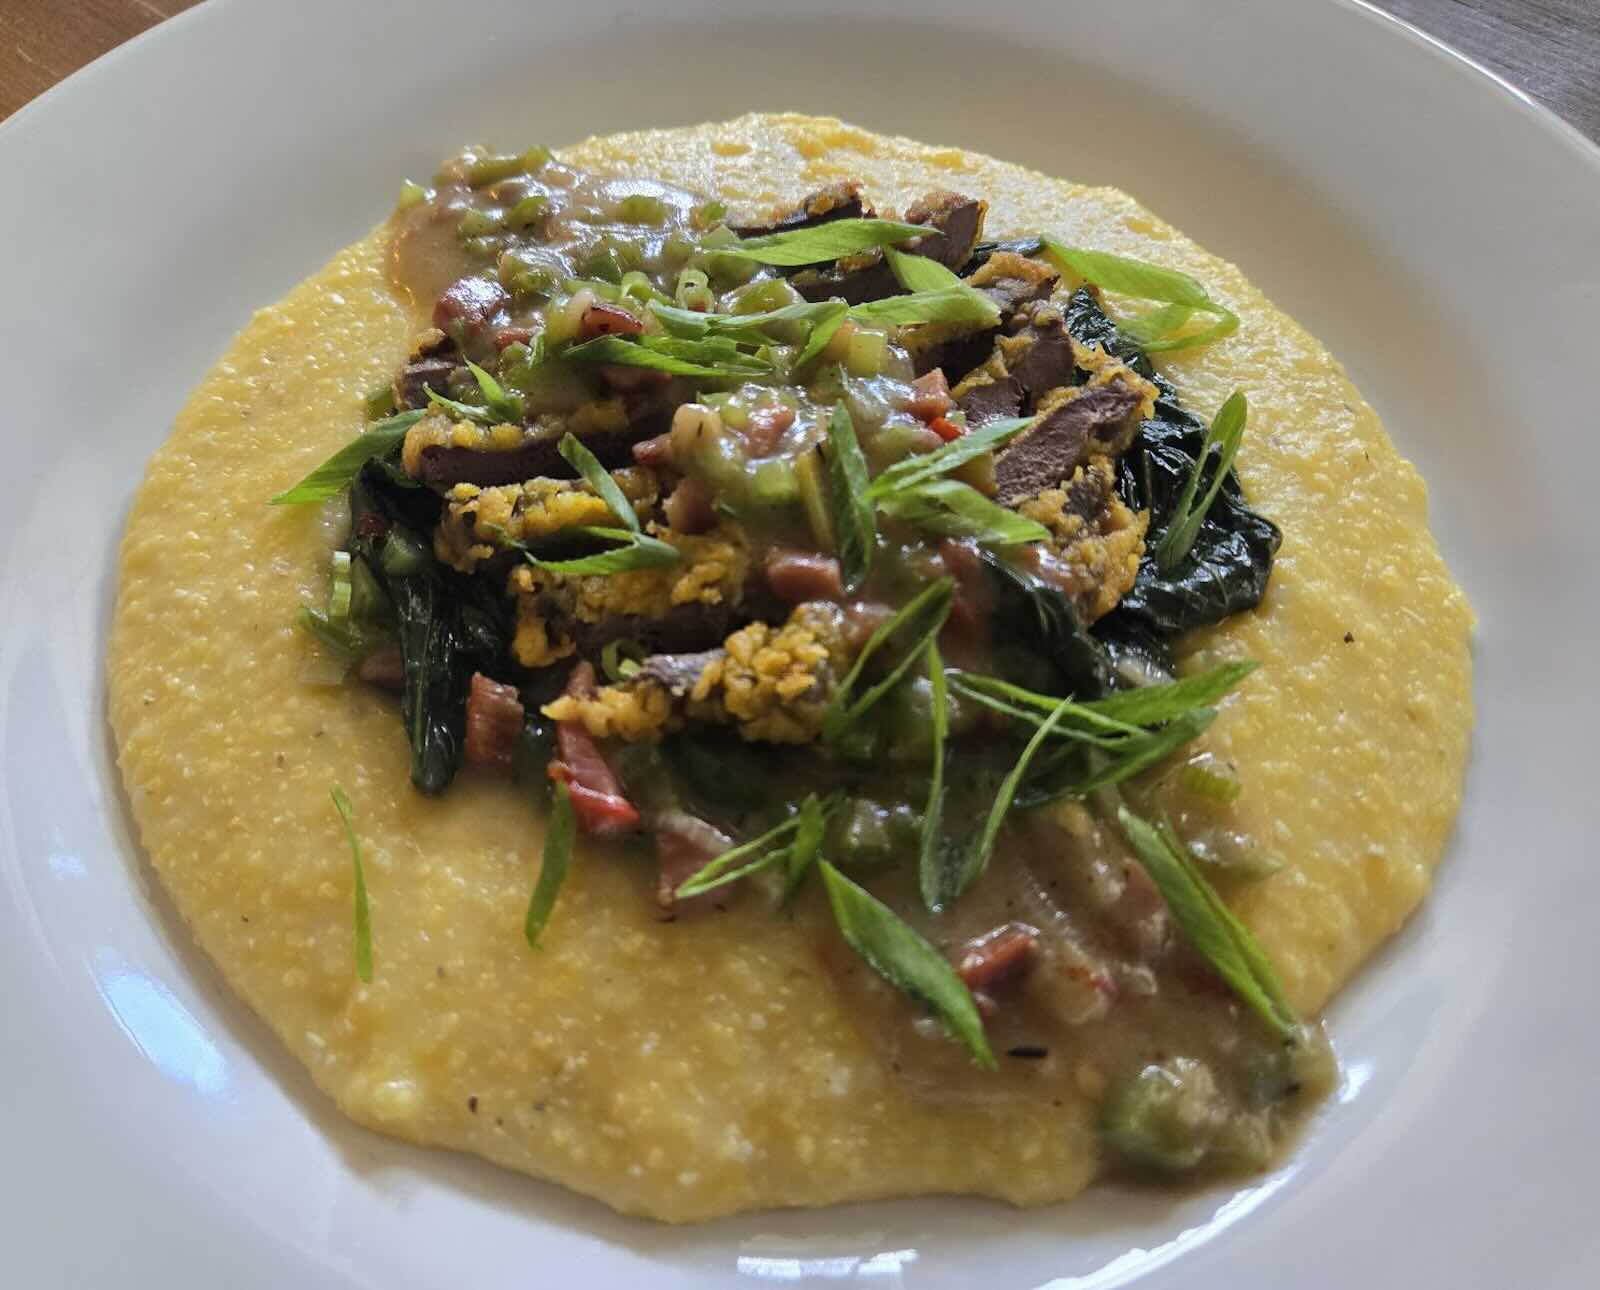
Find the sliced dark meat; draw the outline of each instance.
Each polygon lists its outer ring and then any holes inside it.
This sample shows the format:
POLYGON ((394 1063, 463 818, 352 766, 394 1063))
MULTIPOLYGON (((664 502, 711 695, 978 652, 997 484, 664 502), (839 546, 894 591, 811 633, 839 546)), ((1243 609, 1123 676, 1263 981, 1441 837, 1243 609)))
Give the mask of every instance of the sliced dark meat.
POLYGON ((1006 353, 1008 371, 1021 383, 1027 406, 1031 409, 1049 391, 1074 382, 1075 364, 1071 339, 1057 310, 1046 307, 1035 310, 1033 316, 1016 336, 998 342, 1006 353))
POLYGON ((734 845, 731 838, 707 822, 680 810, 670 810, 662 813, 656 820, 654 838, 658 865, 657 904, 670 915, 714 897, 712 893, 685 901, 679 900, 675 891, 711 861, 734 845))
POLYGON ((656 681, 675 696, 680 697, 688 693, 705 669, 723 655, 722 649, 715 648, 691 653, 655 654, 644 659, 634 679, 646 679, 656 681))
POLYGON ((958 270, 966 263, 979 239, 987 209, 987 202, 948 191, 929 194, 913 205, 906 215, 907 222, 930 225, 937 231, 913 243, 910 248, 917 254, 933 258, 951 270, 958 270))
POLYGON ((973 427, 995 419, 1031 413, 1039 401, 1048 391, 1073 383, 1075 368, 1071 340, 1056 309, 1044 305, 1036 309, 1016 335, 999 337, 987 362, 967 375, 952 392, 973 427))
POLYGON ((417 338, 406 364, 397 376, 394 385, 396 404, 401 409, 426 407, 429 402, 426 391, 431 388, 442 394, 448 394, 451 375, 461 363, 455 342, 441 330, 433 327, 417 338))
POLYGON ((425 408, 430 402, 427 392, 430 388, 442 395, 448 395, 451 376, 458 365, 454 360, 442 358, 420 360, 406 365, 396 380, 396 404, 403 409, 425 408))
POLYGON ((1089 388, 1046 411, 1036 426, 997 454, 995 461, 996 501, 1009 507, 1046 489, 1059 486, 1092 455, 1114 456, 1125 450, 1137 430, 1141 394, 1117 383, 1089 388))
POLYGON ((613 640, 623 639, 635 642, 649 654, 674 654, 700 650, 720 645, 739 622, 748 620, 748 613, 737 617, 730 606, 694 603, 674 607, 664 618, 652 619, 629 616, 612 616, 593 623, 577 621, 570 624, 570 630, 580 655, 594 656, 613 640))
POLYGON ((969 283, 989 296, 997 304, 1006 320, 1026 305, 1048 299, 1059 280, 1059 273, 1042 261, 1002 250, 997 252, 969 277, 969 283))
POLYGON ((481 673, 474 673, 471 679, 466 708, 464 759, 470 765, 509 771, 524 722, 525 712, 517 687, 497 682, 481 673))
POLYGON ((983 363, 992 354, 994 342, 1000 333, 997 329, 988 329, 930 341, 916 334, 930 329, 908 330, 903 341, 911 356, 915 370, 919 376, 935 370, 942 370, 948 378, 959 380, 983 363))
POLYGON ((960 384, 954 392, 959 408, 965 413, 970 426, 976 428, 990 421, 1013 417, 1020 414, 1023 401, 1023 392, 1020 382, 1008 374, 997 379, 984 379, 978 374, 973 374, 960 384))
MULTIPOLYGON (((576 473, 559 453, 558 446, 568 429, 564 424, 531 427, 519 445, 504 451, 437 445, 426 447, 421 454, 421 478, 425 483, 441 488, 464 482, 486 487, 520 482, 537 477, 572 478, 576 473)), ((608 469, 634 464, 633 444, 658 432, 653 419, 618 429, 582 435, 582 441, 608 469)))
POLYGON ((1059 279, 1056 271, 1043 262, 1027 258, 1010 251, 998 251, 968 278, 968 283, 990 297, 1001 311, 1001 326, 964 334, 944 335, 946 328, 916 329, 905 338, 918 374, 940 368, 949 379, 960 380, 990 357, 1004 328, 1009 328, 1018 313, 1048 299, 1059 279), (925 342, 919 333, 929 333, 925 342))
POLYGON ((992 994, 995 990, 1019 979, 1032 963, 1038 950, 1039 932, 1037 928, 1021 922, 1009 922, 967 943, 957 961, 955 970, 969 989, 992 994))
POLYGON ((733 230, 739 237, 744 238, 814 226, 840 219, 861 217, 866 211, 861 196, 861 186, 858 181, 849 180, 836 183, 809 195, 794 207, 777 215, 769 222, 762 224, 745 224, 733 226, 733 230))
MULTIPOLYGON (((931 233, 906 243, 901 249, 913 254, 928 256, 953 269, 967 261, 980 232, 988 203, 949 192, 929 194, 907 211, 907 222, 931 225, 931 233)), ((841 260, 833 268, 804 270, 791 279, 792 284, 807 300, 818 301, 838 297, 853 305, 886 298, 904 292, 883 256, 874 252, 841 260)))

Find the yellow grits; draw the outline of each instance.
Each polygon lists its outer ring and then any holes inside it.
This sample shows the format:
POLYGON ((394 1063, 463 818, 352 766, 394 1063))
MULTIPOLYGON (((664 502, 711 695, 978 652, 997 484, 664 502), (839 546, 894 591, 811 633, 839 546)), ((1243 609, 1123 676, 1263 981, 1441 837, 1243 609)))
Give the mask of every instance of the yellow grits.
MULTIPOLYGON (((322 598, 329 539, 315 514, 265 504, 360 429, 362 395, 401 364, 417 321, 388 285, 379 230, 253 319, 194 395, 151 465, 129 518, 109 661, 110 711, 131 806, 151 861, 204 950, 347 1115, 415 1142, 457 1147, 591 1194, 621 1210, 680 1222, 761 1207, 937 1192, 978 1193, 1030 1204, 1070 1197, 1098 1172, 1092 1098, 1067 1079, 1035 1099, 931 1104, 917 1098, 862 1036, 815 953, 816 900, 793 922, 731 913, 662 924, 653 901, 653 869, 640 853, 590 848, 579 856, 538 952, 526 947, 520 925, 539 859, 540 825, 523 792, 469 773, 438 801, 415 793, 393 701, 366 687, 316 688, 301 681, 310 646, 291 624, 297 605, 322 598), (375 979, 364 987, 353 971, 350 859, 328 791, 337 782, 353 800, 371 894, 375 979)), ((1048 229, 1069 242, 1157 261, 1195 275, 1243 318, 1235 336, 1163 363, 1195 411, 1208 415, 1235 387, 1248 391, 1252 417, 1239 467, 1252 503, 1286 534, 1264 606, 1194 640, 1193 648, 1258 659, 1263 666, 1226 705, 1207 742, 1241 768, 1244 824, 1288 864, 1239 902, 1301 1009, 1314 1013, 1423 899, 1457 810, 1471 724, 1469 610, 1427 531, 1424 486, 1331 356, 1242 277, 1116 190, 1083 188, 977 155, 873 135, 829 120, 784 116, 591 140, 560 156, 597 172, 658 177, 748 210, 854 176, 881 207, 902 208, 933 186, 986 196, 991 237, 1048 229)))

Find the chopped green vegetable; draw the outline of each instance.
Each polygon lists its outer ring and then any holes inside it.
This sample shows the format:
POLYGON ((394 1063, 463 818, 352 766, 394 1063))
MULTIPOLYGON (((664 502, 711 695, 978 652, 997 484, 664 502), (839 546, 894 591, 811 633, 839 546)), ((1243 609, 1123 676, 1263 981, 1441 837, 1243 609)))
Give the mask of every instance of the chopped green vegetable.
POLYGON ((331 789, 330 795, 340 817, 351 850, 354 892, 354 935, 355 957, 358 978, 366 985, 373 981, 373 964, 369 901, 359 841, 353 827, 352 809, 350 801, 342 788, 336 785, 331 789))
POLYGON ((524 935, 530 948, 538 948, 538 942, 552 912, 570 867, 576 832, 576 818, 567 784, 555 781, 552 785, 550 813, 547 820, 539 872, 525 916, 524 935))
POLYGON ((1243 785, 1234 768, 1211 753, 1204 752, 1192 757, 1179 768, 1177 782, 1184 790, 1196 797, 1217 806, 1227 806, 1236 801, 1242 791, 1243 785))
POLYGON ((627 529, 636 534, 642 532, 637 513, 609 472, 605 469, 587 446, 569 431, 558 444, 558 452, 576 470, 627 529))
POLYGON ((921 226, 894 221, 862 218, 847 218, 811 226, 749 238, 730 246, 716 248, 721 255, 744 258, 768 265, 787 267, 820 263, 926 234, 929 230, 921 226))
POLYGON ((1271 964, 1255 939, 1212 888, 1191 857, 1169 829, 1158 828, 1121 805, 1116 814, 1124 835, 1161 893, 1173 917, 1195 950, 1253 1011, 1280 1037, 1293 1040, 1299 1036, 1300 1023, 1281 986, 1271 964))
POLYGON ((1225 401, 1210 424, 1199 456, 1162 536, 1156 545, 1154 557, 1162 571, 1170 573, 1183 562, 1233 466, 1241 443, 1248 415, 1248 404, 1243 391, 1237 391, 1225 401), (1196 507, 1195 499, 1207 466, 1212 465, 1212 478, 1203 500, 1196 507), (1210 461, 1213 451, 1217 456, 1214 464, 1210 461))
POLYGON ((837 925, 846 943, 879 975, 936 1016, 956 1040, 963 1044, 979 1066, 992 1070, 997 1066, 970 991, 943 956, 895 913, 823 859, 818 863, 837 925))
POLYGON ((296 505, 324 501, 344 490, 367 461, 387 454, 402 443, 406 433, 424 414, 419 410, 411 410, 374 423, 361 434, 325 461, 290 489, 271 498, 271 505, 296 505))
POLYGON ((803 369, 821 355, 837 333, 848 313, 848 306, 842 301, 823 302, 822 311, 815 316, 809 338, 794 360, 793 367, 796 371, 803 369))
POLYGON ((846 590, 854 589, 863 582, 870 571, 876 544, 876 528, 872 503, 869 498, 867 465, 854 429, 853 422, 845 403, 835 404, 828 427, 827 453, 831 523, 846 590))
POLYGON ((404 211, 429 198, 429 189, 408 179, 402 182, 395 206, 396 212, 404 211))
POLYGON ((393 384, 383 384, 368 392, 363 401, 364 410, 369 421, 374 421, 393 415, 396 410, 393 384))
POLYGON ((832 697, 823 718, 822 739, 833 744, 868 711, 888 694, 937 637, 949 615, 954 595, 954 581, 946 577, 934 581, 873 632, 832 697), (853 694, 869 661, 893 639, 907 629, 914 633, 904 651, 883 677, 858 698, 853 694))
POLYGON ((646 656, 644 649, 636 642, 621 637, 606 643, 601 652, 602 671, 609 682, 616 683, 625 681, 636 675, 642 662, 646 656))

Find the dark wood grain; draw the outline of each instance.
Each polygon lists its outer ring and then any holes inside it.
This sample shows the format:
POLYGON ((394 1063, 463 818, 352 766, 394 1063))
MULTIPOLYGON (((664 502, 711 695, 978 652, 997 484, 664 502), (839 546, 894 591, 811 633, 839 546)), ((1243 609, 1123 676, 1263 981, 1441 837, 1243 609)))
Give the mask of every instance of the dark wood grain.
MULTIPOLYGON (((1376 0, 1381 7, 1454 46, 1523 89, 1594 138, 1600 141, 1600 0, 1376 0)), ((165 18, 192 6, 197 0, 0 0, 0 120, 71 72, 165 18)))

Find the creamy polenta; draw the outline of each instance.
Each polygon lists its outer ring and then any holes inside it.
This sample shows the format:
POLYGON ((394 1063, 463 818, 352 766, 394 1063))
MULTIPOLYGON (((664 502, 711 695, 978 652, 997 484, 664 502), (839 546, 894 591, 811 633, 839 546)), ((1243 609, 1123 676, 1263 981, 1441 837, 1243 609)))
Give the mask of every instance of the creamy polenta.
MULTIPOLYGON (((814 873, 782 915, 757 881, 676 903, 666 856, 641 847, 612 807, 579 799, 585 836, 534 947, 524 923, 543 850, 546 780, 495 773, 494 704, 521 702, 474 680, 490 751, 441 789, 380 685, 329 684, 326 646, 295 626, 297 611, 327 601, 330 553, 346 540, 348 505, 267 505, 362 430, 365 400, 399 371, 426 374, 465 333, 427 330, 456 274, 420 189, 395 216, 248 324, 197 390, 151 463, 128 520, 108 663, 111 717, 131 807, 150 861, 207 955, 343 1110, 361 1123, 413 1141, 468 1150, 638 1214, 684 1222, 750 1209, 931 1193, 974 1193, 1028 1205, 1068 1198, 1113 1164, 1129 1126, 1106 1118, 1118 1082, 1157 1065, 1173 1085, 1255 1043, 1264 1055, 1284 1046, 1183 941, 1103 796, 1068 794, 1009 819, 951 934, 918 904, 916 873, 855 874, 953 958, 985 1017, 965 1050, 853 954, 814 873), (1080 961, 1051 946, 1049 921, 1108 891, 1107 904, 1144 901, 1105 980, 1089 955, 1080 994, 1002 980, 1024 949, 1065 979, 1080 961), (354 968, 351 855, 329 793, 349 795, 370 901, 371 982, 354 968), (1013 851, 1032 877, 1024 912, 1002 880, 1013 851), (971 1059, 986 1030, 995 1071, 971 1059)), ((834 201, 915 217, 910 234, 954 244, 956 205, 918 207, 929 192, 971 194, 990 242, 1037 235, 1190 274, 1237 329, 1150 356, 1167 387, 1074 337, 1072 383, 1022 405, 1035 428, 1076 400, 1118 398, 1130 434, 1170 387, 1204 424, 1239 390, 1249 407, 1237 468, 1247 505, 1282 532, 1259 605, 1182 634, 1168 662, 1181 677, 1252 659, 1191 746, 1121 788, 1136 809, 1168 812, 1197 855, 1277 970, 1283 1013, 1310 1020, 1425 896, 1458 806, 1471 726, 1470 611, 1427 530, 1425 487, 1333 358, 1241 275, 1116 190, 1071 185, 1003 162, 800 116, 751 116, 727 124, 610 136, 559 151, 567 191, 616 202, 640 228, 678 218, 689 239, 724 223, 755 239, 858 220, 834 201), (1227 871, 1228 848, 1263 862, 1246 875, 1227 871), (725 209, 673 206, 683 192, 725 209), (771 214, 820 193, 788 222, 771 214), (607 189, 607 177, 657 182, 607 189)), ((563 669, 604 652, 595 631, 622 602, 717 622, 714 657, 679 676, 664 662, 608 657, 612 682, 542 695, 544 711, 591 747, 647 750, 702 723, 758 751, 814 744, 830 721, 822 669, 836 680, 876 620, 854 586, 773 615, 735 603, 761 560, 773 587, 816 581, 814 551, 780 565, 749 527, 750 498, 694 521, 673 469, 638 453, 613 475, 640 533, 606 540, 647 554, 619 575, 566 574, 537 544, 576 525, 618 527, 612 502, 544 472, 469 478, 489 454, 543 452, 555 440, 495 421, 453 387, 420 404, 391 467, 400 493, 423 482, 441 498, 428 558, 464 579, 505 566, 507 641, 520 669, 563 669)), ((868 450, 897 426, 914 453, 981 431, 983 398, 1017 371, 1015 328, 982 312, 1008 282, 1027 286, 1028 327, 1057 326, 1070 297, 1099 310, 1080 272, 1029 247, 993 247, 942 318, 906 334, 868 310, 854 313, 823 358, 885 396, 885 426, 860 427, 868 450), (908 375, 978 325, 1000 333, 1013 368, 976 362, 941 389, 908 375)), ((1014 507, 1084 626, 1116 613, 1157 540, 1146 504, 1109 490, 1122 444, 1043 482, 1012 446, 960 481, 1014 507), (1104 485, 1088 518, 1070 508, 1100 471, 1104 485)), ((553 218, 543 193, 516 189, 504 215, 449 227, 498 255, 507 293, 557 301, 549 317, 620 345, 559 423, 596 446, 623 438, 648 384, 693 377, 629 375, 626 326, 659 294, 649 274, 619 263, 608 293, 557 281, 537 255, 494 250, 497 231, 553 218)), ((707 399, 661 451, 754 425, 836 446, 839 432, 814 389, 787 405, 707 399)), ((792 279, 816 303, 901 259, 871 247, 792 279)), ((1262 1104, 1326 1083, 1289 1062, 1262 1104)), ((753 366, 782 356, 665 346, 655 351, 753 366)), ((703 273, 661 309, 718 310, 703 273)), ((938 574, 961 594, 961 555, 928 543, 938 574)), ((494 340, 500 352, 541 342, 515 322, 494 340)), ((877 523, 917 525, 927 514, 910 503, 877 523)), ((1189 336, 1213 315, 1166 319, 1189 336)), ((844 314, 792 309, 807 327, 844 314)), ((839 547, 839 514, 815 524, 839 547)))

